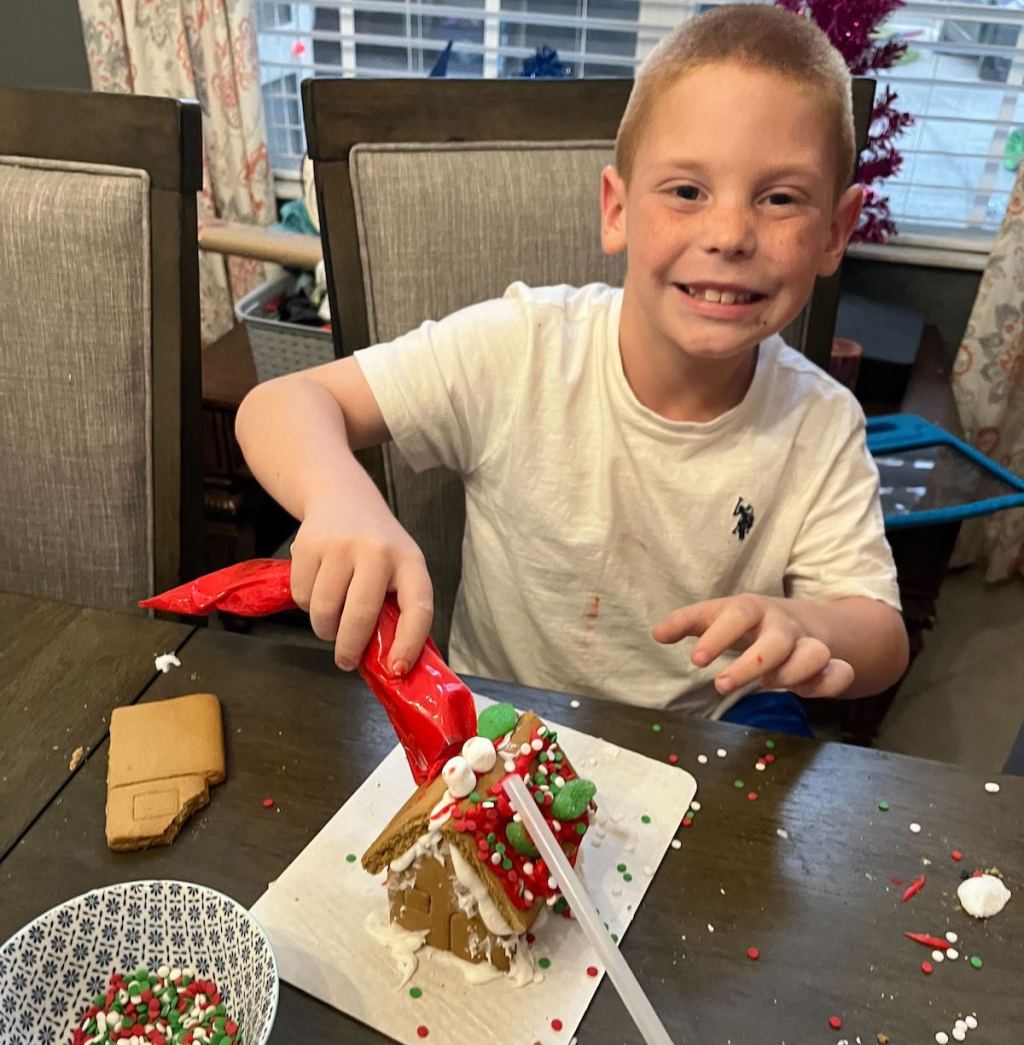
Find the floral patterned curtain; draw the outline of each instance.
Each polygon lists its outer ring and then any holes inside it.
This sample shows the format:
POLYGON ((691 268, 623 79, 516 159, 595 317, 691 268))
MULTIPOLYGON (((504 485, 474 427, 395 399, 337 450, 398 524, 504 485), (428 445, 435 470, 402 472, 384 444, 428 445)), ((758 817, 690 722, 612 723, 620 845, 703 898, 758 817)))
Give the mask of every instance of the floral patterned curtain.
MULTIPOLYGON (((954 364, 953 387, 967 441, 1018 475, 1024 476, 1024 168, 1022 164, 997 240, 987 263, 967 327, 954 364)), ((987 561, 986 580, 998 581, 1024 571, 1024 510, 1007 510, 964 525, 954 560, 959 565, 980 560, 987 561)))
MULTIPOLYGON (((213 217, 265 226, 276 219, 257 64, 256 29, 252 0, 78 0, 93 89, 105 92, 197 98, 203 113, 204 165, 203 188, 198 200, 198 220, 213 217)), ((204 345, 217 338, 233 325, 233 302, 271 275, 262 262, 200 253, 201 313, 204 345)))

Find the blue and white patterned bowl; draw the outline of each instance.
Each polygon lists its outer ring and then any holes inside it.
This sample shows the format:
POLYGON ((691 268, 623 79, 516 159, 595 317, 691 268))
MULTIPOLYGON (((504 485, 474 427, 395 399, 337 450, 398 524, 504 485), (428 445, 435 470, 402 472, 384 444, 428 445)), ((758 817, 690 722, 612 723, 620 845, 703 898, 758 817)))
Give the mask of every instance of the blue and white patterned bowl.
POLYGON ((200 976, 216 981, 230 1015, 239 1023, 244 1045, 266 1045, 277 1010, 279 980, 275 957, 265 933, 252 916, 234 900, 206 886, 170 880, 143 880, 96 889, 54 907, 14 935, 0 947, 0 1042, 4 1045, 65 1045, 71 1041, 74 1023, 94 995, 104 991, 113 972, 128 974, 142 965, 154 971, 161 965, 195 968, 200 976))

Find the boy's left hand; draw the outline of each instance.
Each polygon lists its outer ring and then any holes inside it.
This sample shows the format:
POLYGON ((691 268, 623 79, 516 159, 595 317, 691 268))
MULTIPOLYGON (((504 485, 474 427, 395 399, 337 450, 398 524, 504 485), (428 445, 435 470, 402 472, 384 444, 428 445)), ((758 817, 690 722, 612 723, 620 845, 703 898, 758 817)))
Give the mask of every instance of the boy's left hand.
POLYGON ((742 654, 715 678, 716 689, 724 695, 757 680, 764 689, 787 689, 802 697, 835 697, 845 692, 854 681, 854 668, 846 661, 833 658, 828 645, 810 631, 786 606, 786 600, 751 594, 743 594, 698 603, 675 610, 654 628, 653 636, 660 643, 673 643, 691 635, 698 638, 691 655, 692 662, 699 667, 705 667, 730 648, 749 644, 742 654))

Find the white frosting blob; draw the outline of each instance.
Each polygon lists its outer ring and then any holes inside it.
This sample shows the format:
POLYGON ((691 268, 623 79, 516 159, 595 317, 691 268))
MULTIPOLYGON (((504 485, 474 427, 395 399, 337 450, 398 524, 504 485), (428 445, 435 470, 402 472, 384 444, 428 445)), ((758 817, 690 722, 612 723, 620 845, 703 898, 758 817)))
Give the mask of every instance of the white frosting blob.
POLYGON ((495 765, 497 756, 493 743, 485 737, 476 736, 467 740, 462 747, 462 757, 476 774, 488 773, 495 765))
POLYGON ((466 759, 461 756, 455 756, 447 761, 442 771, 442 776, 451 795, 458 799, 468 796, 474 789, 476 785, 476 776, 466 759))
POLYGON ((958 888, 957 893, 961 905, 965 912, 976 918, 987 918, 999 913, 1011 897, 1011 892, 998 877, 988 874, 963 880, 958 888))
POLYGON ((490 933, 501 936, 511 936, 515 935, 491 897, 479 876, 466 860, 456 846, 451 846, 450 853, 452 863, 458 883, 471 894, 476 902, 479 915, 490 933))

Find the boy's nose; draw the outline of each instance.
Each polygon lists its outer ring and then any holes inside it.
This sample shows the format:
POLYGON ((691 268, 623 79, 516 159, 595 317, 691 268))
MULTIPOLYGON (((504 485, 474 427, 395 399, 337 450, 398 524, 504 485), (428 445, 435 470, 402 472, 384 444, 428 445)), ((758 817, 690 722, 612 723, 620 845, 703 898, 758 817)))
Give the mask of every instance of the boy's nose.
POLYGON ((708 214, 703 233, 703 248, 709 253, 720 254, 730 257, 745 257, 754 253, 756 246, 756 234, 752 217, 746 209, 741 207, 720 207, 708 214))

